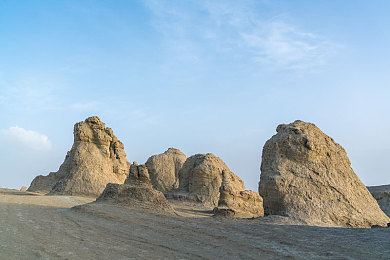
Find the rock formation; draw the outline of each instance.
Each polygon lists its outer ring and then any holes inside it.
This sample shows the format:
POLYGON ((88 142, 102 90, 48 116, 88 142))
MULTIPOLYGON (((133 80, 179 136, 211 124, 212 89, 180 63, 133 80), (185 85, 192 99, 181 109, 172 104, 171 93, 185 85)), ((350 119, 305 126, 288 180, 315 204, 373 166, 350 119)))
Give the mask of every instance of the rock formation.
POLYGON ((117 184, 109 183, 106 187, 101 195, 97 198, 96 202, 101 203, 106 203, 115 204, 126 207, 135 208, 139 208, 153 211, 174 212, 172 207, 167 200, 162 192, 155 190, 151 185, 139 184, 132 185, 126 184, 117 184))
POLYGON ((179 172, 179 185, 178 194, 183 194, 183 196, 190 200, 202 203, 207 206, 217 207, 220 194, 219 190, 222 183, 222 175, 224 173, 229 181, 229 185, 235 190, 242 191, 246 189, 243 182, 239 177, 232 173, 222 160, 214 155, 209 153, 210 154, 198 154, 188 158, 179 172))
POLYGON ((162 154, 152 156, 147 160, 146 165, 151 178, 151 182, 155 189, 164 192, 169 192, 175 189, 179 186, 179 180, 178 175, 181 168, 186 160, 186 155, 179 150, 174 148, 170 148, 162 154))
POLYGON ((145 184, 150 185, 150 179, 148 171, 148 167, 147 169, 146 165, 139 165, 135 162, 133 162, 133 163, 130 167, 130 172, 128 177, 125 181, 125 184, 135 184, 133 185, 145 184))
POLYGON ((99 196, 104 189, 107 183, 123 183, 128 175, 130 165, 127 160, 123 145, 113 133, 112 129, 106 128, 104 124, 97 116, 87 118, 84 122, 76 123, 74 127, 74 143, 71 149, 67 154, 65 160, 56 173, 52 173, 45 177, 39 175, 32 183, 28 191, 47 191, 52 186, 50 194, 84 195, 89 196, 99 196))
POLYGON ((310 225, 353 227, 370 227, 374 225, 386 226, 390 220, 379 207, 376 201, 356 175, 350 166, 350 162, 344 149, 331 138, 326 135, 313 124, 300 121, 296 121, 288 125, 282 124, 277 127, 277 134, 267 141, 263 149, 259 189, 259 193, 263 197, 265 213, 270 214, 284 215, 310 225))
POLYGON ((106 187, 101 195, 96 200, 97 203, 104 203, 117 204, 125 207, 145 209, 151 211, 157 211, 174 213, 174 211, 162 192, 154 189, 150 182, 148 170, 145 165, 139 165, 134 161, 130 168, 130 173, 124 184, 117 184, 109 183, 106 187))
POLYGON ((43 193, 47 193, 51 191, 53 187, 57 182, 59 178, 59 174, 56 173, 58 172, 51 172, 50 174, 46 176, 40 175, 34 178, 28 189, 28 191, 33 192, 43 193))
POLYGON ((377 201, 381 209, 389 216, 390 216, 390 185, 382 185, 380 186, 373 186, 367 187, 370 192, 377 201))
POLYGON ((222 184, 220 188, 220 197, 218 202, 218 206, 214 210, 215 215, 219 216, 223 216, 245 218, 254 218, 264 216, 263 201, 260 195, 256 192, 248 190, 236 190, 234 186, 231 185, 232 181, 228 178, 232 176, 227 175, 223 172, 222 180, 222 184))
POLYGON ((20 191, 24 192, 27 191, 27 187, 23 186, 20 188, 20 191))

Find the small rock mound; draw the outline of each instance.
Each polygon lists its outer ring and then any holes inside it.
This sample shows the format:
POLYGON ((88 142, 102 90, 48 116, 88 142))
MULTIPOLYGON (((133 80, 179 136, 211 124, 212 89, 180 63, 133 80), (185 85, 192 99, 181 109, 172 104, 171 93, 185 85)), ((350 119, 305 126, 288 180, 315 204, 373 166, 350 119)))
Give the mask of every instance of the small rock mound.
POLYGON ((179 186, 179 171, 182 167, 186 159, 186 155, 179 150, 174 148, 170 148, 162 154, 152 156, 147 160, 146 165, 150 174, 151 182, 155 189, 164 192, 169 192, 175 189, 179 186))
POLYGON ((135 161, 130 167, 130 172, 128 177, 125 181, 125 184, 117 184, 109 183, 106 187, 101 195, 96 199, 96 203, 106 203, 119 205, 125 207, 143 209, 154 212, 165 212, 174 213, 174 211, 162 192, 155 190, 151 184, 148 169, 145 165, 138 165, 135 161))
POLYGON ((157 211, 169 212, 173 213, 174 211, 172 207, 169 203, 165 197, 162 192, 156 190, 150 185, 139 185, 117 184, 109 183, 106 187, 102 194, 97 198, 96 202, 100 202, 120 205, 120 206, 145 209, 151 211, 157 211))
POLYGON ((371 186, 367 187, 370 192, 377 201, 381 209, 389 216, 390 216, 390 185, 382 185, 380 186, 371 186))
POLYGON ((27 187, 23 186, 20 188, 20 191, 24 192, 27 191, 27 187))
POLYGON ((248 190, 235 190, 235 187, 231 185, 231 182, 223 171, 223 177, 222 184, 220 188, 220 196, 219 200, 218 205, 214 210, 216 216, 236 217, 243 218, 253 218, 260 217, 264 216, 263 201, 260 195, 256 192, 248 190))
POLYGON ((99 196, 104 189, 107 183, 123 183, 128 175, 130 165, 126 159, 126 155, 124 151, 124 146, 113 133, 112 129, 107 127, 97 116, 87 118, 85 121, 74 124, 74 143, 71 150, 67 154, 63 163, 57 172, 51 173, 47 176, 39 176, 35 178, 30 186, 29 191, 41 191, 45 192, 50 191, 50 194, 83 195, 90 196, 99 196))
POLYGON ((184 194, 185 197, 190 200, 202 203, 206 206, 217 207, 220 195, 219 189, 222 183, 222 177, 223 171, 231 186, 236 190, 246 190, 243 182, 239 177, 232 173, 222 160, 214 155, 209 153, 210 154, 199 154, 189 157, 184 164, 179 173, 179 188, 177 192, 184 194))
POLYGON ((296 121, 288 125, 282 124, 277 127, 277 134, 267 141, 263 149, 259 189, 259 193, 263 197, 265 213, 287 216, 300 221, 304 224, 326 226, 359 227, 370 227, 374 225, 386 226, 390 219, 385 215, 367 189, 359 179, 350 166, 350 162, 344 149, 331 138, 326 135, 313 124, 300 121, 296 121))

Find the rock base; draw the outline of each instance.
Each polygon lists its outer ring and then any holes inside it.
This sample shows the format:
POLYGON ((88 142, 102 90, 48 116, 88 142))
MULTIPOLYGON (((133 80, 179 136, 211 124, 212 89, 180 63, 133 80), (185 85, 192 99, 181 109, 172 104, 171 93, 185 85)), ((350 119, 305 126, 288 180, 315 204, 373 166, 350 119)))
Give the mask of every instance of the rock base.
POLYGON ((102 194, 96 199, 96 202, 101 203, 119 204, 120 206, 129 207, 136 207, 150 210, 154 211, 175 212, 165 197, 162 192, 156 190, 150 185, 139 185, 117 184, 109 183, 106 187, 102 194))

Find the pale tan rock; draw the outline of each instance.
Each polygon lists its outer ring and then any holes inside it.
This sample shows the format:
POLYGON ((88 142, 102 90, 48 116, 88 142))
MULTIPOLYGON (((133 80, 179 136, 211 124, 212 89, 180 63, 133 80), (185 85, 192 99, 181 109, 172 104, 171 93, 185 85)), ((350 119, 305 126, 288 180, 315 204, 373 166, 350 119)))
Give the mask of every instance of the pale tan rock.
POLYGON ((179 171, 183 165, 186 160, 186 155, 179 150, 174 148, 169 148, 168 150, 161 154, 151 156, 145 163, 148 169, 150 176, 152 185, 158 190, 164 192, 169 192, 179 187, 179 171))
POLYGON ((128 177, 125 181, 125 184, 132 184, 136 185, 141 184, 150 184, 150 179, 148 171, 148 167, 147 169, 146 165, 139 165, 135 162, 133 162, 133 163, 130 167, 130 172, 128 177))
POLYGON ((222 183, 222 174, 225 173, 232 187, 236 190, 245 190, 245 187, 241 179, 229 170, 229 169, 221 159, 212 154, 208 153, 209 154, 198 154, 188 158, 179 172, 179 187, 178 192, 184 193, 184 195, 190 200, 202 203, 206 206, 217 207, 220 195, 219 190, 222 183))
POLYGON ((30 191, 41 190, 46 190, 52 185, 51 194, 83 195, 90 196, 99 196, 108 183, 124 183, 129 173, 129 164, 127 160, 123 145, 113 133, 112 129, 106 128, 104 124, 97 116, 87 118, 84 122, 76 123, 74 127, 74 143, 71 150, 67 154, 65 160, 57 172, 46 177, 37 177, 38 179, 34 179, 29 189, 30 191))
POLYGON ((380 207, 387 215, 388 216, 390 216, 390 185, 383 185, 379 186, 371 186, 367 187, 370 192, 377 201, 380 207))
POLYGON ((97 203, 103 203, 116 204, 124 207, 139 208, 144 209, 149 211, 160 212, 165 212, 174 213, 174 210, 167 200, 162 192, 156 190, 149 184, 117 184, 109 183, 106 187, 103 192, 96 200, 97 203))
POLYGON ((33 192, 43 193, 47 193, 51 191, 53 187, 57 182, 59 179, 57 172, 51 172, 50 174, 46 176, 40 175, 34 178, 28 189, 28 191, 33 192))
POLYGON ((263 201, 260 195, 256 192, 248 190, 236 190, 234 186, 231 185, 232 182, 227 178, 230 176, 226 176, 225 172, 223 172, 222 184, 220 188, 220 197, 218 202, 218 206, 214 210, 215 215, 219 215, 223 216, 243 218, 253 218, 260 217, 264 216, 263 201))
POLYGON ((24 192, 27 191, 27 187, 23 186, 20 188, 20 191, 24 192))
POLYGON ((277 134, 267 141, 263 149, 259 189, 259 193, 263 197, 265 213, 270 214, 284 215, 310 225, 352 227, 370 227, 374 225, 386 226, 390 220, 379 207, 376 201, 351 168, 350 162, 344 149, 331 138, 326 135, 313 124, 300 121, 286 125, 282 124, 277 127, 277 134))

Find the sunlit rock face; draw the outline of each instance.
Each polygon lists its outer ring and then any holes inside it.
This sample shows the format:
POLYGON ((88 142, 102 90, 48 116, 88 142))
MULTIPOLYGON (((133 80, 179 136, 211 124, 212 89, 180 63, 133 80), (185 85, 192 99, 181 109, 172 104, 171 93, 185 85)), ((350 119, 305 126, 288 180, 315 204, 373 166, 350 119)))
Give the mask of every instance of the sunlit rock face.
POLYGON ((129 173, 129 169, 130 165, 126 158, 124 150, 124 146, 113 133, 112 129, 107 127, 97 116, 87 118, 85 121, 74 124, 74 142, 72 148, 67 154, 63 163, 57 172, 49 174, 48 176, 39 176, 35 178, 30 186, 29 191, 48 191, 52 194, 83 195, 88 196, 99 196, 108 183, 124 183, 129 173))
POLYGON ((390 220, 379 207, 376 201, 351 168, 351 164, 345 151, 342 147, 313 124, 300 121, 296 121, 290 124, 282 124, 277 127, 277 134, 267 141, 263 149, 262 158, 259 191, 264 200, 265 214, 274 214, 288 216, 309 225, 354 227, 369 227, 373 225, 386 226, 390 220))
POLYGON ((161 154, 151 156, 145 164, 147 167, 153 187, 158 190, 164 192, 169 192, 179 187, 179 172, 187 158, 186 159, 186 155, 179 150, 174 148, 169 148, 168 150, 161 154))
POLYGON ((234 187, 235 190, 246 190, 243 182, 239 177, 232 173, 223 161, 218 157, 210 153, 208 154, 199 154, 189 157, 184 164, 179 173, 179 191, 187 194, 188 199, 194 201, 202 203, 205 205, 217 207, 220 194, 219 190, 222 184, 222 177, 224 173, 230 181, 230 185, 234 187))

